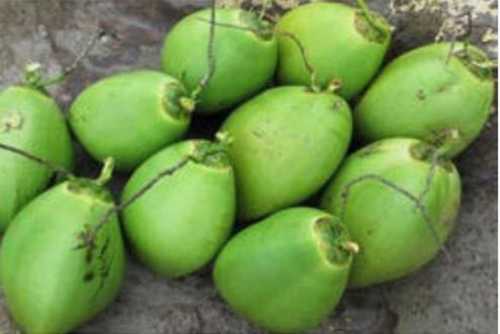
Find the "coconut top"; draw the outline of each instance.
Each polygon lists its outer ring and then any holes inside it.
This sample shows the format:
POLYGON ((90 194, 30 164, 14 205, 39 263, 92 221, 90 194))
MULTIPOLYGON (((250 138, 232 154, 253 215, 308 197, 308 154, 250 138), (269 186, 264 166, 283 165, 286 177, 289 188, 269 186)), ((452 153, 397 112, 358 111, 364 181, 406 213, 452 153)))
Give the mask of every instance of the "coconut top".
POLYGON ((315 221, 314 230, 316 234, 319 246, 329 262, 338 265, 347 265, 352 259, 352 255, 357 252, 357 245, 351 242, 347 231, 338 218, 331 216, 327 216, 319 218, 315 221))

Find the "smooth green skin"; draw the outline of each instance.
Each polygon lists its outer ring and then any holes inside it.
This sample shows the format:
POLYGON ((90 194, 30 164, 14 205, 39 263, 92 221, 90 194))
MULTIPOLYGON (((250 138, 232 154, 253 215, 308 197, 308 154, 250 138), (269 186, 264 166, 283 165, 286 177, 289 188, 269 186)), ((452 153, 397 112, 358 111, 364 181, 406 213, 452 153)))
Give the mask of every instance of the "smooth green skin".
POLYGON ((95 255, 90 263, 86 261, 86 249, 75 249, 81 242, 78 237, 87 224, 93 226, 99 222, 105 211, 112 207, 112 202, 99 199, 95 194, 80 187, 78 193, 68 188, 69 183, 65 182, 45 192, 27 205, 14 219, 2 242, 0 254, 0 265, 2 269, 2 283, 7 305, 13 317, 26 334, 59 334, 70 332, 103 310, 114 298, 117 294, 124 275, 125 253, 117 218, 114 216, 100 232, 97 239, 95 255), (92 280, 86 281, 85 276, 90 272, 96 273, 92 280), (108 276, 102 280, 101 272, 109 269, 108 276), (102 257, 96 256, 104 250, 102 257), (110 243, 105 247, 107 239, 110 243))
POLYGON ((175 91, 181 96, 186 93, 184 88, 180 82, 169 76, 160 72, 142 70, 118 74, 101 80, 87 88, 79 95, 71 107, 69 115, 70 124, 79 141, 95 159, 103 162, 108 157, 114 157, 116 168, 123 171, 129 171, 165 146, 182 138, 189 128, 190 117, 181 111, 168 106, 166 102, 168 95, 175 91))
MULTIPOLYGON (((40 92, 26 87, 14 86, 0 92, 0 143, 16 147, 70 170, 73 165, 73 149, 68 129, 61 111, 53 100, 40 92), (15 126, 8 128, 8 123, 15 126)), ((9 223, 17 212, 40 192, 47 187, 53 175, 52 171, 43 166, 18 155, 0 149, 0 232, 4 232, 9 223)))
MULTIPOLYGON (((458 129, 461 139, 450 148, 449 156, 454 157, 464 150, 480 133, 489 116, 494 96, 494 83, 492 77, 485 79, 478 78, 455 56, 446 64, 450 49, 449 43, 444 43, 425 46, 407 53, 398 58, 388 65, 366 93, 354 112, 355 126, 365 141, 370 142, 385 138, 401 136, 428 140, 436 133, 444 129, 458 129)), ((470 48, 484 55, 480 50, 470 46, 470 48)), ((460 49, 461 45, 457 44, 456 49, 460 49)))
POLYGON ((256 325, 274 333, 301 333, 316 326, 332 312, 342 296, 347 284, 352 257, 348 256, 345 262, 336 263, 329 260, 322 245, 316 228, 318 220, 327 219, 333 224, 339 222, 330 215, 317 209, 307 208, 292 208, 277 213, 260 222, 249 227, 238 234, 227 244, 217 259, 213 275, 217 290, 233 309, 256 325))
MULTIPOLYGON (((257 36, 254 32, 217 25, 215 29, 214 47, 215 71, 208 84, 199 97, 199 103, 196 110, 201 113, 215 113, 231 107, 256 94, 268 84, 274 75, 278 57, 277 39, 273 36, 267 40, 257 36)), ((210 10, 201 10, 186 17, 175 26, 166 37, 162 54, 162 66, 164 71, 182 81, 190 91, 194 91, 209 71, 208 52, 210 10)), ((241 16, 251 16, 250 20, 259 20, 255 15, 240 9, 216 9, 216 22, 222 24, 229 24, 244 27, 254 26, 241 16)))
POLYGON ((320 189, 337 168, 345 154, 351 139, 352 123, 349 107, 342 98, 330 93, 311 93, 304 87, 279 87, 267 91, 249 101, 233 112, 223 125, 222 131, 226 131, 233 141, 229 148, 229 153, 235 169, 239 206, 239 218, 244 221, 250 221, 303 201, 320 189))
MULTIPOLYGON (((316 73, 318 84, 325 88, 333 79, 341 79, 342 87, 339 93, 343 98, 350 99, 359 94, 374 76, 380 67, 390 43, 390 35, 381 43, 367 39, 355 26, 356 15, 360 11, 355 8, 337 3, 318 2, 300 6, 292 10, 282 17, 277 26, 276 30, 294 34, 304 47, 306 56, 316 73)), ((311 85, 311 76, 305 65, 304 58, 298 46, 291 38, 283 34, 278 34, 279 53, 278 80, 283 85, 311 85)))
MULTIPOLYGON (((232 228, 236 210, 236 198, 233 172, 231 166, 211 166, 199 163, 190 162, 173 174, 164 178, 152 189, 123 212, 124 230, 136 255, 150 268, 159 274, 169 277, 180 277, 191 273, 203 267, 210 261, 226 240, 232 228)), ((148 160, 134 173, 124 190, 123 201, 127 200, 148 182, 161 172, 195 151, 197 145, 205 141, 185 141, 164 149, 148 160)))
POLYGON ((325 210, 339 216, 346 225, 353 239, 360 247, 360 252, 355 258, 349 284, 353 288, 365 287, 401 278, 415 272, 435 257, 451 232, 460 206, 461 189, 460 176, 450 161, 450 171, 438 166, 430 188, 423 202, 441 242, 438 244, 427 224, 413 202, 403 195, 372 180, 363 181, 351 187, 346 202, 345 215, 342 214, 343 201, 342 194, 349 183, 363 175, 376 174, 396 184, 418 197, 425 188, 431 166, 430 162, 414 159, 410 152, 412 146, 422 142, 412 139, 393 138, 380 141, 356 152, 347 158, 327 189, 324 195, 321 206, 325 210))

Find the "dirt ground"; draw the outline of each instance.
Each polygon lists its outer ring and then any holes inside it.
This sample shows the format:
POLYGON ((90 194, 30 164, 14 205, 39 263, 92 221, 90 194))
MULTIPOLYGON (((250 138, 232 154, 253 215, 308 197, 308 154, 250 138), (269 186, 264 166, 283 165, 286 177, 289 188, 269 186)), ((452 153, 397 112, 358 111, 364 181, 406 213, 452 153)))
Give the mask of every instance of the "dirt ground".
MULTIPOLYGON (((449 260, 442 255, 420 272, 406 279, 379 287, 347 293, 335 314, 313 333, 370 334, 491 334, 497 331, 497 120, 495 113, 480 138, 457 162, 463 181, 463 205, 457 229, 447 246, 452 256, 449 260)), ((19 81, 24 65, 31 60, 41 62, 53 75, 69 64, 98 26, 104 28, 106 33, 74 75, 51 92, 65 108, 81 90, 95 80, 111 73, 137 68, 158 68, 161 42, 166 32, 182 16, 208 3, 201 0, 0 0, 0 88, 19 81)), ((261 333, 229 310, 216 294, 211 281, 209 268, 184 280, 168 280, 155 276, 131 258, 125 285, 114 305, 76 333, 83 334, 250 334, 261 333)), ((497 2, 493 0, 367 0, 370 6, 385 14, 397 29, 389 59, 411 48, 440 39, 449 39, 453 32, 466 30, 466 20, 458 15, 471 10, 473 19, 472 40, 496 58, 497 42, 497 2)), ((208 136, 223 118, 194 120, 192 136, 208 136)), ((79 149, 79 175, 89 176, 97 174, 97 166, 79 149)), ((0 333, 16 334, 0 295, 0 333)), ((112 188, 118 194, 127 175, 116 175, 112 188)), ((294 6, 296 0, 275 1, 284 7, 294 6)), ((232 4, 238 0, 223 1, 232 4)))

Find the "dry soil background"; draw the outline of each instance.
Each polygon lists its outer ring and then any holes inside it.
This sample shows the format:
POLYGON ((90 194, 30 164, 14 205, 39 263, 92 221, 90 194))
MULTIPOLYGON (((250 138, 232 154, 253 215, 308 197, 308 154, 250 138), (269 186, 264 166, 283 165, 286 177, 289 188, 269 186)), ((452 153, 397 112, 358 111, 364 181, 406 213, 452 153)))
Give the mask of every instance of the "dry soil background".
MULTIPOLYGON (((448 245, 452 260, 447 260, 442 256, 417 274, 407 279, 381 287, 347 293, 336 313, 314 333, 371 334, 475 334, 491 334, 497 330, 497 118, 495 114, 480 139, 457 161, 463 180, 464 191, 463 206, 457 229, 448 245)), ((162 37, 180 17, 206 4, 205 0, 0 0, 0 88, 18 81, 25 63, 35 60, 44 64, 50 73, 56 73, 69 64, 99 25, 107 31, 75 75, 51 92, 65 108, 80 91, 94 80, 114 72, 135 68, 158 68, 162 37)), ((115 303, 104 313, 76 333, 83 334, 249 334, 261 333, 225 307, 214 291, 208 269, 183 280, 166 280, 155 276, 131 259, 124 289, 115 303)), ((449 39, 452 33, 464 31, 465 21, 456 16, 470 10, 473 18, 473 40, 496 57, 497 43, 497 4, 495 0, 368 0, 369 5, 384 13, 397 29, 389 58, 409 49, 437 39, 449 39)), ((221 120, 217 118, 194 122, 194 136, 207 135, 221 120)), ((0 333, 11 334, 16 332, 0 296, 0 333)), ((97 167, 85 154, 79 153, 80 175, 91 176, 97 174, 97 167)), ((118 174, 112 188, 117 193, 127 176, 118 174)), ((299 2, 292 0, 276 0, 281 7, 290 7, 299 2)), ((239 0, 225 0, 226 5, 239 0)))

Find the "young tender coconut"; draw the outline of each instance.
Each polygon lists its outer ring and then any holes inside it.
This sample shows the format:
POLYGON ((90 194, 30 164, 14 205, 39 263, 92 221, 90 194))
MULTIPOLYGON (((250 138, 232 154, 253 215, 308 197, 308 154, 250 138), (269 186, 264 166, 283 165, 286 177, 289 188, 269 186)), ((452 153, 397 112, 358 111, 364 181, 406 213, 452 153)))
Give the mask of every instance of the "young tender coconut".
POLYGON ((165 169, 174 168, 171 176, 163 179, 140 198, 123 211, 123 224, 126 235, 134 252, 149 268, 162 275, 169 277, 180 277, 190 274, 206 265, 220 249, 230 234, 236 214, 236 201, 234 173, 226 152, 226 145, 223 138, 220 142, 212 142, 204 140, 191 140, 181 142, 166 148, 149 159, 136 170, 127 184, 122 195, 124 203, 129 201, 149 183, 159 178, 165 169))
POLYGON ((359 250, 357 245, 352 242, 346 229, 337 218, 317 209, 303 207, 283 210, 245 229, 236 235, 224 248, 216 261, 213 275, 217 290, 234 310, 256 325, 272 333, 302 333, 317 326, 334 310, 345 290, 354 253, 359 250))
POLYGON ((386 67, 364 95, 354 112, 355 126, 362 139, 367 142, 371 142, 390 137, 410 137, 432 142, 436 136, 441 136, 443 131, 456 130, 459 137, 448 149, 447 155, 452 158, 456 156, 468 147, 479 134, 489 118, 494 98, 494 81, 491 62, 481 50, 471 45, 456 42, 432 44, 413 50, 399 57, 386 67))
POLYGON ((194 13, 186 17, 176 24, 166 37, 162 54, 162 67, 165 72, 181 80, 196 97, 198 102, 197 111, 201 113, 216 113, 234 106, 258 93, 262 89, 271 81, 274 75, 278 57, 277 39, 272 32, 271 25, 261 15, 238 8, 216 8, 213 0, 212 9, 205 9, 194 13), (204 80, 208 71, 211 79, 204 80), (205 81, 203 90, 200 89, 200 84, 205 81))
POLYGON ((179 140, 187 132, 195 105, 181 82, 176 79, 161 72, 146 70, 141 70, 116 74, 101 80, 87 88, 76 98, 71 107, 69 114, 69 121, 75 135, 89 153, 97 160, 102 161, 108 157, 114 157, 117 169, 127 171, 131 170, 143 162, 152 155, 167 145, 179 140))
POLYGON ((222 126, 222 130, 232 139, 228 152, 235 171, 238 196, 238 213, 240 220, 247 222, 252 221, 284 208, 301 202, 318 191, 335 171, 344 157, 350 143, 352 131, 352 120, 349 106, 342 98, 334 94, 333 89, 316 93, 309 88, 297 86, 286 86, 271 89, 247 102, 234 111, 222 126))
POLYGON ((285 14, 279 21, 276 28, 279 44, 278 82, 285 85, 308 85, 310 78, 310 70, 303 61, 302 52, 306 54, 314 74, 315 85, 321 88, 326 87, 334 79, 341 82, 340 96, 349 99, 359 94, 376 74, 381 65, 391 40, 392 29, 383 17, 374 12, 370 11, 363 0, 358 0, 358 8, 353 7, 338 3, 322 2, 316 2, 299 6, 285 14))
MULTIPOLYGON (((109 217, 109 223, 96 230, 104 214, 114 207, 111 195, 104 186, 111 176, 112 160, 108 160, 99 179, 95 180, 76 178, 62 169, 58 168, 68 180, 44 192, 23 208, 13 220, 2 241, 0 252, 1 282, 7 306, 13 317, 22 330, 29 334, 50 333, 69 333, 99 313, 113 301, 119 290, 124 277, 125 261, 125 252, 118 220, 114 214, 109 217)), ((2 145, 2 149, 17 153, 49 168, 53 167, 45 161, 11 147, 2 145)))
POLYGON ((345 224, 355 242, 359 244, 361 250, 354 260, 349 286, 353 288, 359 288, 394 280, 404 277, 416 271, 434 258, 443 246, 453 229, 460 205, 461 193, 460 177, 453 163, 446 158, 447 144, 437 148, 416 139, 394 138, 379 141, 360 150, 348 157, 329 185, 322 199, 321 207, 327 211, 337 215, 345 224))

